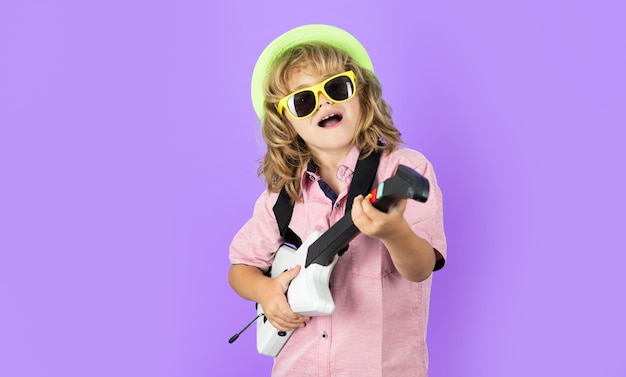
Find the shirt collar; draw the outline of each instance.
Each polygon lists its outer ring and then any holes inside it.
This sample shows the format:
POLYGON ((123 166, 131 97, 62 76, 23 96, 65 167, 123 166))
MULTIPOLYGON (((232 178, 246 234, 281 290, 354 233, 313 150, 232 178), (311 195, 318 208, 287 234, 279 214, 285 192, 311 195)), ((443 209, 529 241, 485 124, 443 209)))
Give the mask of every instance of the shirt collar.
MULTIPOLYGON (((338 169, 336 173, 337 178, 346 183, 349 183, 354 173, 355 167, 360 155, 360 152, 356 146, 353 146, 338 169)), ((301 187, 306 188, 311 182, 316 181, 321 178, 317 174, 317 165, 311 160, 310 160, 305 171, 303 173, 301 179, 301 187)))

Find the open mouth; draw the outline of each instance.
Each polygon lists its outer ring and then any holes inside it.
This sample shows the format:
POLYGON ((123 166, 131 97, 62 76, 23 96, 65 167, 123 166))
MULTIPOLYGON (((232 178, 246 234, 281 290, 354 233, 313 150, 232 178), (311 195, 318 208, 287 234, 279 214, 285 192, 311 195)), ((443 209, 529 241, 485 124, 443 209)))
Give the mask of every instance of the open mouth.
POLYGON ((324 117, 318 124, 318 126, 323 127, 331 127, 339 123, 343 118, 342 114, 337 113, 333 113, 324 117))

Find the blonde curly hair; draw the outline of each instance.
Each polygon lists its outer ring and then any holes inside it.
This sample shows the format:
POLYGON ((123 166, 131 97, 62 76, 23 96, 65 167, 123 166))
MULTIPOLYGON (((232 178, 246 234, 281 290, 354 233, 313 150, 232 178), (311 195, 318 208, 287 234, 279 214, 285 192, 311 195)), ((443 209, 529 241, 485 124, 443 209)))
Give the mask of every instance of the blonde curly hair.
POLYGON ((310 161, 317 162, 304 141, 298 135, 285 116, 278 114, 277 105, 280 99, 289 94, 288 80, 291 74, 299 71, 309 74, 321 75, 332 74, 352 70, 356 76, 356 86, 361 109, 361 116, 353 142, 361 152, 361 159, 375 151, 390 152, 403 142, 399 132, 394 125, 391 116, 391 109, 387 102, 382 99, 382 88, 377 78, 372 71, 362 68, 343 51, 323 43, 303 43, 288 49, 274 60, 263 86, 265 99, 264 103, 265 115, 262 121, 261 132, 267 148, 258 172, 259 176, 263 178, 270 192, 279 192, 284 188, 293 202, 300 201, 300 177, 310 161))

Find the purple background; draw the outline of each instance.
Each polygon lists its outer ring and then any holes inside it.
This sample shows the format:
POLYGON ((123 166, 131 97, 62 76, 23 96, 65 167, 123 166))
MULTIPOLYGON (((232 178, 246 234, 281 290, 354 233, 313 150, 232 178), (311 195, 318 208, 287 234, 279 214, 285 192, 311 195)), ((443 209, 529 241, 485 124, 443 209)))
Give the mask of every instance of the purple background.
POLYGON ((249 216, 255 199, 263 188, 255 173, 263 150, 249 95, 249 79, 258 54, 275 36, 297 25, 320 22, 338 25, 356 35, 368 49, 407 145, 423 152, 434 163, 444 195, 449 264, 435 275, 429 329, 431 376, 626 376, 625 234, 624 133, 626 122, 626 7, 622 1, 387 1, 249 2, 171 1, 24 1, 2 2, 0 11, 0 376, 219 376, 268 375, 271 359, 257 355, 252 329, 231 346, 226 340, 253 317, 253 305, 237 297, 227 284, 228 246, 232 236, 249 216))

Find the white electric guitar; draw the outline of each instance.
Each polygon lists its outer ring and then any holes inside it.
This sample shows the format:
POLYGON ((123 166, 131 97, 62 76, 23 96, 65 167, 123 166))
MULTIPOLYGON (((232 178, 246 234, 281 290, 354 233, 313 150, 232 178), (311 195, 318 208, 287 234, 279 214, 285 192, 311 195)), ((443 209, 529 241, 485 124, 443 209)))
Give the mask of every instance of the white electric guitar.
MULTIPOLYGON (((329 287, 330 277, 337 260, 348 244, 359 232, 348 213, 325 232, 314 231, 297 250, 285 243, 276 252, 269 276, 273 278, 300 264, 301 269, 298 275, 292 280, 286 293, 288 302, 293 312, 306 316, 330 315, 336 309, 329 287)), ((386 213, 397 200, 406 198, 426 202, 429 192, 429 181, 414 170, 400 164, 394 176, 379 184, 368 196, 374 207, 386 213)), ((287 331, 278 331, 266 318, 261 305, 257 303, 257 351, 264 355, 276 357, 295 330, 287 331)), ((229 340, 230 344, 255 321, 253 321, 229 340)))

